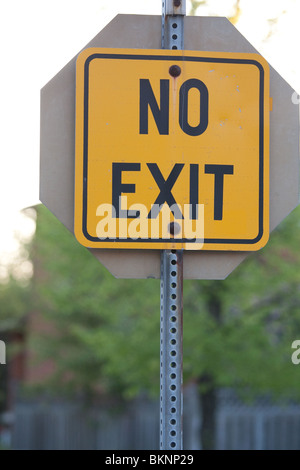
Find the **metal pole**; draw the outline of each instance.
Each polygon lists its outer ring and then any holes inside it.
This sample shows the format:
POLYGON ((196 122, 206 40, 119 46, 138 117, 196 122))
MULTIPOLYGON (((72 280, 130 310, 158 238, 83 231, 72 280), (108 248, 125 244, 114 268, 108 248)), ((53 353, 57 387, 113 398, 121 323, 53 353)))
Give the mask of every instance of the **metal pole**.
POLYGON ((162 49, 175 49, 184 50, 184 17, 186 14, 186 0, 162 0, 162 49))
POLYGON ((183 255, 182 250, 163 250, 161 258, 161 288, 160 351, 160 450, 182 450, 182 444, 183 440, 182 433, 183 405, 182 382, 182 316, 183 310, 182 306, 183 280, 183 255))
MULTIPOLYGON (((160 450, 183 450, 183 442, 182 425, 183 417, 182 362, 182 343, 183 331, 182 327, 183 301, 183 250, 163 250, 161 256, 161 305, 160 328, 160 450)), ((184 38, 183 31, 183 18, 186 13, 186 0, 162 0, 162 48, 171 49, 183 49, 184 38)))

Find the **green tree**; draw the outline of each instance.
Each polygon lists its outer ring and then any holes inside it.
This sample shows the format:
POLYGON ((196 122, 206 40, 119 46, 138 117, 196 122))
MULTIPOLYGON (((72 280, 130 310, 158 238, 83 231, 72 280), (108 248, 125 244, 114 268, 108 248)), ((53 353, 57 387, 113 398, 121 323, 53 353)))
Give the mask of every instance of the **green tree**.
MULTIPOLYGON (((102 397, 115 396, 130 398, 144 390, 154 394, 159 393, 159 280, 115 280, 86 249, 78 245, 74 238, 42 205, 39 210, 34 249, 36 269, 34 284, 40 310, 48 321, 54 325, 54 332, 35 339, 35 349, 41 357, 55 359, 56 371, 51 380, 53 390, 59 393, 72 390, 91 398, 96 390, 102 397)), ((300 304, 298 243, 299 237, 299 210, 295 210, 272 236, 266 248, 251 256, 224 281, 184 281, 184 382, 198 382, 203 415, 202 440, 204 448, 213 448, 215 397, 218 387, 233 387, 248 397, 261 393, 272 393, 274 397, 299 398, 299 370, 291 361, 291 342, 300 337, 299 308, 300 304)))
POLYGON ((300 319, 299 312, 300 302, 299 275, 300 257, 298 249, 299 233, 299 208, 271 235, 269 243, 262 251, 252 255, 224 281, 214 281, 192 282, 185 290, 185 360, 188 367, 196 366, 195 370, 190 372, 192 377, 198 375, 203 419, 202 432, 202 442, 206 448, 213 448, 215 412, 216 404, 216 390, 220 387, 233 387, 250 398, 259 393, 272 393, 274 398, 285 396, 299 399, 299 370, 291 363, 291 342, 300 335, 300 319), (187 317, 193 312, 195 325, 194 329, 186 329, 187 317), (202 315, 197 314, 197 301, 202 298, 202 315), (200 359, 197 366, 190 356, 194 355, 200 359), (197 335, 199 342, 195 349, 197 335))
POLYGON ((6 358, 6 365, 0 365, 0 413, 6 408, 7 391, 8 371, 9 365, 14 356, 19 351, 13 339, 15 334, 24 330, 24 320, 30 309, 31 301, 30 282, 21 276, 16 278, 14 274, 18 261, 17 258, 12 265, 5 265, 1 271, 5 273, 0 282, 0 340, 5 342, 7 351, 6 358))
POLYGON ((56 363, 56 371, 51 381, 54 389, 59 391, 76 390, 90 396, 95 387, 106 395, 113 393, 126 397, 134 395, 142 388, 155 390, 157 377, 157 359, 159 352, 159 287, 159 281, 151 280, 117 280, 83 247, 78 244, 74 237, 44 207, 39 206, 36 234, 33 249, 35 264, 34 290, 38 308, 48 321, 56 325, 53 334, 44 338, 40 336, 33 338, 33 348, 40 353, 41 358, 52 357, 56 363), (66 371, 72 372, 65 380, 66 371))

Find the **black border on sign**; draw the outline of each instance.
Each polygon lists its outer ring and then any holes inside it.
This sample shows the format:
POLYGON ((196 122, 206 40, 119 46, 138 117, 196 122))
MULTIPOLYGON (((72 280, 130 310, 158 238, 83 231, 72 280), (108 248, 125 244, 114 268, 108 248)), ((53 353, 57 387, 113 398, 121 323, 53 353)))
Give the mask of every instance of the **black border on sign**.
POLYGON ((88 185, 87 181, 88 175, 88 124, 89 82, 89 67, 91 62, 95 59, 112 59, 135 60, 156 60, 196 62, 224 63, 255 65, 259 70, 260 75, 259 92, 259 226, 258 235, 252 239, 224 239, 204 238, 204 244, 255 244, 263 237, 263 222, 264 206, 263 202, 264 190, 264 84, 265 76, 263 67, 258 61, 251 59, 201 57, 169 55, 161 55, 106 53, 92 53, 86 60, 84 66, 84 115, 83 148, 83 201, 82 224, 82 231, 87 240, 101 243, 119 241, 123 243, 192 243, 197 240, 181 238, 153 239, 149 238, 145 239, 140 238, 135 240, 131 239, 117 238, 108 238, 103 240, 90 235, 87 230, 87 191, 88 185))

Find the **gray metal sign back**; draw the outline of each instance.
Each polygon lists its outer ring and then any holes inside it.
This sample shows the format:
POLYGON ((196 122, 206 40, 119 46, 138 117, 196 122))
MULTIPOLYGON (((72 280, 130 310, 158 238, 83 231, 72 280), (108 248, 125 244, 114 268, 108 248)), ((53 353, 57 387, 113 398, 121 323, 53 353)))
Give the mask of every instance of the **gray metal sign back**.
MULTIPOLYGON (((73 232, 74 202, 74 163, 75 141, 75 57, 41 90, 41 144, 40 199, 69 230, 73 232)), ((274 69, 270 66, 270 93, 273 100, 273 108, 270 114, 270 230, 274 229, 298 204, 299 146, 299 106, 291 101, 294 91, 274 69)), ((229 52, 257 52, 227 19, 212 17, 184 17, 184 45, 186 50, 195 50, 229 52)), ((86 47, 96 47, 161 48, 161 16, 118 15, 86 47)), ((90 251, 118 278, 160 278, 160 251, 116 250, 91 249, 90 251)), ((225 279, 249 254, 245 252, 187 252, 184 257, 184 279, 225 279)))

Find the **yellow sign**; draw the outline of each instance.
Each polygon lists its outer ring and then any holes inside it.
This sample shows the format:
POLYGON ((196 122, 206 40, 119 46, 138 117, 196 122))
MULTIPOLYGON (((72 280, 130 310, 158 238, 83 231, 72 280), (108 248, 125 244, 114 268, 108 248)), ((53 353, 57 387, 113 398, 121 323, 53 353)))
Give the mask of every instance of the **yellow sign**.
POLYGON ((267 243, 269 232, 269 69, 267 62, 258 54, 204 52, 169 50, 154 50, 91 48, 83 51, 77 59, 76 94, 75 234, 79 242, 88 247, 101 248, 234 250, 241 251, 257 250, 267 243))

